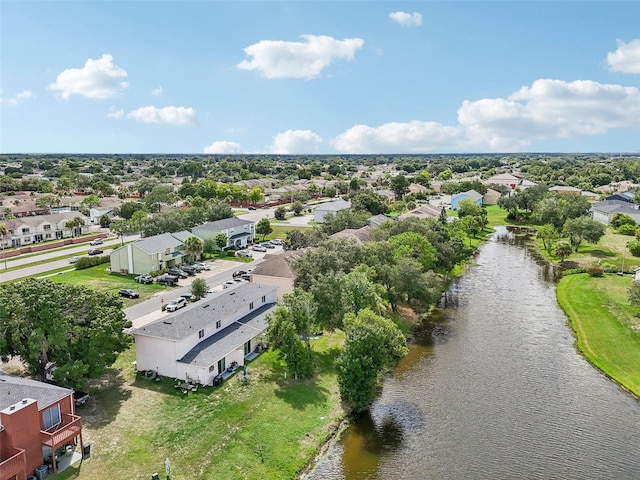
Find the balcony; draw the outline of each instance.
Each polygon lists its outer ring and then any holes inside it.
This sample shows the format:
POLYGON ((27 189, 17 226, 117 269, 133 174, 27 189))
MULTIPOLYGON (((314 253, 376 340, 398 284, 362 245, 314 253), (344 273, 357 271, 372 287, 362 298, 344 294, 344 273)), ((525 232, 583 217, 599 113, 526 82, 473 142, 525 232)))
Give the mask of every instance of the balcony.
POLYGON ((69 443, 73 443, 73 439, 77 436, 81 434, 82 426, 81 417, 71 414, 63 414, 62 417, 63 423, 54 428, 49 431, 41 431, 41 440, 42 444, 50 447, 53 451, 60 446, 69 443))
POLYGON ((26 458, 25 451, 21 449, 14 449, 16 453, 12 456, 4 460, 0 461, 0 480, 7 480, 16 476, 19 478, 26 478, 26 458))

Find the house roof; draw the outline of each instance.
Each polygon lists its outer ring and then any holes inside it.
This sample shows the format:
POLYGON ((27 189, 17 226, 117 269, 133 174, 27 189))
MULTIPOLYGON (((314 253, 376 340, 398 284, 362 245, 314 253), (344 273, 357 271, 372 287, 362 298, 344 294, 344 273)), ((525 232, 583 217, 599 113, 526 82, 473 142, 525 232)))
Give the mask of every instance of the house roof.
POLYGON ((275 286, 260 285, 253 283, 245 283, 224 290, 188 308, 182 309, 168 317, 159 319, 146 325, 132 330, 133 335, 139 335, 162 338, 170 340, 181 340, 210 325, 216 321, 235 316, 239 310, 248 308, 250 302, 254 302, 262 296, 269 294, 278 290, 275 286))
POLYGON ((6 374, 4 371, 0 370, 0 409, 6 408, 21 401, 22 399, 29 398, 36 400, 40 410, 72 394, 72 390, 55 385, 38 381, 6 374))
POLYGON ((633 202, 635 193, 632 191, 625 191, 623 192, 617 192, 612 194, 608 197, 606 198, 608 199, 611 197, 618 197, 624 199, 624 201, 633 202))
POLYGON ((317 206, 315 210, 318 211, 332 212, 336 212, 350 208, 351 208, 351 202, 340 199, 333 201, 324 203, 317 206))
POLYGON ((561 185, 557 185, 559 186, 554 186, 549 188, 549 191, 558 191, 577 192, 581 192, 581 189, 571 186, 561 185))
POLYGON ((181 241, 170 233, 161 234, 145 238, 137 241, 133 243, 134 246, 147 253, 152 254, 162 252, 168 248, 174 248, 182 245, 181 241))
POLYGON ((36 227, 44 223, 57 224, 64 221, 65 222, 71 220, 76 217, 82 218, 85 223, 90 222, 88 218, 79 212, 63 212, 61 213, 57 213, 46 215, 31 216, 7 220, 4 221, 8 229, 14 229, 22 225, 26 225, 32 227, 36 227))
POLYGON ((390 217, 382 214, 378 214, 378 215, 373 216, 368 219, 368 224, 371 225, 377 226, 383 223, 390 221, 397 221, 397 217, 390 217))
POLYGON ((593 203, 591 207, 592 211, 596 211, 607 214, 618 213, 631 214, 636 215, 640 214, 640 210, 631 205, 627 202, 618 200, 607 200, 599 202, 593 203))
POLYGON ((371 241, 370 232, 371 227, 368 225, 358 229, 345 229, 341 231, 335 233, 330 236, 330 238, 350 238, 355 240, 359 243, 365 243, 371 241))
POLYGON ((231 352, 266 330, 268 325, 265 317, 274 309, 275 303, 270 303, 262 306, 243 318, 234 322, 220 331, 200 342, 183 357, 178 362, 207 367, 211 365, 231 352))
POLYGON ((184 231, 176 232, 170 234, 183 243, 189 238, 197 235, 195 235, 189 231, 185 230, 184 231))
POLYGON ((249 225, 255 222, 245 220, 235 217, 230 218, 222 219, 217 221, 207 222, 194 228, 214 231, 220 231, 241 226, 249 225))
POLYGON ((439 218, 443 209, 442 207, 428 204, 430 205, 423 205, 409 212, 400 215, 399 219, 404 219, 409 217, 428 218, 439 218))
POLYGON ((453 196, 452 198, 463 197, 468 198, 472 200, 477 200, 483 198, 482 194, 479 193, 474 190, 470 190, 468 191, 462 192, 458 194, 453 196))
POLYGON ((294 251, 292 252, 285 252, 278 254, 270 255, 266 255, 261 263, 251 271, 251 275, 264 276, 295 279, 295 273, 291 265, 294 261, 298 259, 300 255, 294 251))

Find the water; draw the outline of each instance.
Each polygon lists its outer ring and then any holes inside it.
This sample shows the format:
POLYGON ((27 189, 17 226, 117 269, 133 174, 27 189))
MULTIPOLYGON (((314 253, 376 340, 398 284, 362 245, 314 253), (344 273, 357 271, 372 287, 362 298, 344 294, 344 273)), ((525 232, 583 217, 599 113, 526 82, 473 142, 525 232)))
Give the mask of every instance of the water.
POLYGON ((552 272, 535 262, 520 243, 503 229, 482 248, 476 263, 448 293, 448 305, 440 313, 445 324, 444 333, 432 342, 414 346, 392 375, 385 379, 383 391, 369 414, 353 425, 320 462, 308 478, 313 479, 577 479, 640 479, 640 405, 586 362, 576 351, 573 336, 555 299, 555 286, 549 277, 552 272))

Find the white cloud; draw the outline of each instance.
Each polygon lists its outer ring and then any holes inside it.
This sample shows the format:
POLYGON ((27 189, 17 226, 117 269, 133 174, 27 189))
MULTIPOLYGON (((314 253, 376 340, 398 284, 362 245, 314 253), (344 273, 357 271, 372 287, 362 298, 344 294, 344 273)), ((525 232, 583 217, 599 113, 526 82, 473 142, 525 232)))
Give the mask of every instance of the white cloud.
POLYGON ((336 150, 348 153, 381 153, 455 151, 518 151, 528 148, 534 140, 569 138, 600 135, 613 128, 640 128, 640 89, 580 80, 572 82, 557 80, 539 79, 530 86, 523 87, 506 98, 481 99, 476 101, 465 100, 458 110, 458 125, 448 126, 432 122, 414 121, 403 123, 389 123, 376 128, 358 124, 331 140, 331 144, 336 150))
POLYGON ((607 55, 607 64, 608 62, 610 72, 620 72, 625 73, 640 74, 640 39, 635 39, 628 43, 619 40, 617 41, 618 47, 615 52, 609 52, 607 55))
POLYGON ((145 106, 132 111, 127 114, 127 118, 132 118, 141 123, 165 124, 187 126, 197 124, 197 117, 196 112, 193 108, 177 107, 172 106, 160 108, 153 106, 145 106))
POLYGON ((0 104, 4 104, 14 106, 26 100, 34 98, 34 94, 30 91, 26 90, 21 92, 20 92, 13 96, 8 98, 4 98, 0 97, 0 104))
POLYGON ((245 70, 257 70, 263 77, 275 79, 284 78, 297 78, 312 79, 317 77, 328 66, 334 58, 352 60, 357 52, 364 44, 364 40, 357 38, 338 40, 328 36, 302 35, 303 42, 295 42, 263 40, 244 49, 245 55, 253 58, 237 63, 237 68, 245 70))
POLYGON ((279 154, 312 154, 317 152, 319 146, 322 142, 322 138, 310 130, 287 130, 276 135, 273 140, 273 144, 268 149, 270 153, 279 154))
POLYGON ((127 82, 120 80, 127 77, 127 72, 123 69, 114 65, 112 55, 108 54, 103 54, 101 58, 96 60, 89 58, 85 63, 84 67, 80 69, 76 68, 66 69, 57 76, 55 83, 51 84, 48 88, 52 90, 60 91, 63 99, 68 100, 71 95, 76 94, 89 98, 102 99, 111 98, 116 96, 129 85, 127 82))
POLYGON ((114 106, 112 104, 109 109, 107 116, 108 118, 119 119, 123 117, 124 115, 124 110, 122 109, 118 109, 114 106))
POLYGON ((412 26, 416 27, 422 25, 422 15, 416 12, 412 13, 409 13, 401 11, 389 13, 389 18, 394 21, 401 25, 406 26, 412 26))
POLYGON ((163 93, 163 88, 162 86, 158 86, 158 87, 150 91, 151 95, 156 96, 161 96, 163 93))
POLYGON ((241 146, 239 143, 227 141, 214 141, 211 145, 204 147, 204 154, 232 154, 241 153, 241 146))

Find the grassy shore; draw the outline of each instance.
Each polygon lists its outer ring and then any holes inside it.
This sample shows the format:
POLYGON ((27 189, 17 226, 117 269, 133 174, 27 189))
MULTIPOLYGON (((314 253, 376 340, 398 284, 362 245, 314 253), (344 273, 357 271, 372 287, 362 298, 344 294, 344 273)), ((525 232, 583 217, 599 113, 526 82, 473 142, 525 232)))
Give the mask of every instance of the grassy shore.
POLYGON ((108 376, 91 390, 92 400, 77 412, 83 417, 85 442, 92 443, 91 458, 61 473, 60 479, 91 479, 95 478, 148 479, 156 471, 164 478, 164 459, 171 459, 171 479, 293 479, 314 456, 319 448, 338 427, 344 415, 341 405, 333 363, 344 337, 338 333, 319 337, 313 344, 319 369, 318 375, 313 380, 297 381, 285 377, 283 364, 277 360, 275 352, 266 352, 248 365, 249 385, 242 385, 237 378, 242 376, 242 371, 219 387, 200 387, 197 392, 184 395, 173 387, 173 379, 163 379, 159 382, 151 381, 134 374, 131 363, 135 358, 133 349, 122 354, 108 376))
POLYGON ((604 373, 636 396, 640 397, 640 311, 629 304, 626 291, 631 281, 630 276, 606 275, 602 277, 591 277, 586 274, 565 276, 560 282, 557 288, 558 302, 567 315, 576 334, 578 347, 587 359, 604 373))

